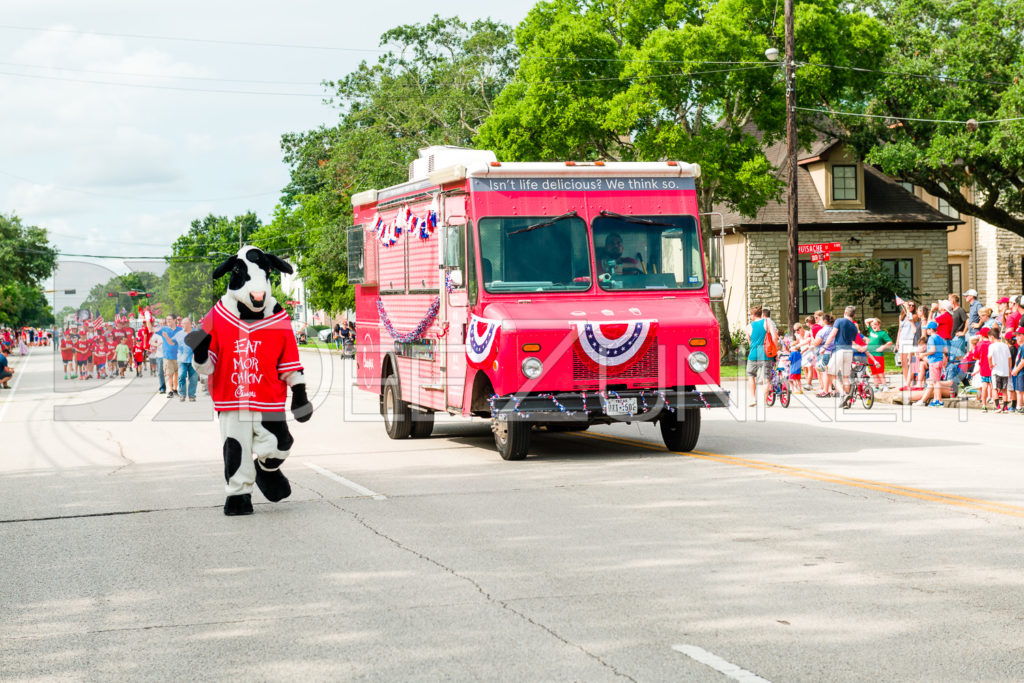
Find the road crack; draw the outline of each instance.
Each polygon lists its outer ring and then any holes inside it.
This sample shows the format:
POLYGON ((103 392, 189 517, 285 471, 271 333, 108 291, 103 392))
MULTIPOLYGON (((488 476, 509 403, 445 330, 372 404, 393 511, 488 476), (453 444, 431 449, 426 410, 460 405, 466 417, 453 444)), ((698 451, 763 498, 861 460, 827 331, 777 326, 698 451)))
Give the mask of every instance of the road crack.
POLYGON ((124 445, 120 440, 116 439, 111 431, 107 430, 106 432, 108 440, 115 444, 118 448, 118 455, 126 462, 108 473, 108 476, 113 475, 119 472, 129 466, 135 464, 133 460, 128 457, 125 453, 124 445))
POLYGON ((413 548, 390 536, 371 525, 366 519, 356 512, 345 508, 330 499, 324 499, 328 504, 351 517, 359 524, 375 535, 381 538, 400 550, 416 557, 471 585, 487 602, 542 630, 566 646, 576 649, 609 670, 615 675, 636 683, 636 679, 622 672, 599 656, 577 643, 572 642, 553 629, 511 606, 508 601, 498 599, 484 589, 476 580, 413 548))

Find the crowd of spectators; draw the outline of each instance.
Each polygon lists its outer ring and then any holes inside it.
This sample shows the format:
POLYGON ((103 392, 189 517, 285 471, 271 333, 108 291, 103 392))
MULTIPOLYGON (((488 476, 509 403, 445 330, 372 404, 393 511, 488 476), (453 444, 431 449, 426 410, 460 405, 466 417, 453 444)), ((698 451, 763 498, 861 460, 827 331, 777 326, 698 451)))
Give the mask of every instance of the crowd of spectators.
POLYGON ((751 322, 745 330, 750 349, 746 363, 752 405, 756 405, 755 391, 758 378, 766 379, 773 370, 784 375, 793 393, 816 390, 816 397, 851 397, 851 380, 861 366, 869 373, 874 389, 899 391, 905 400, 917 406, 942 406, 944 399, 976 395, 983 410, 1024 413, 1024 348, 1024 295, 998 298, 995 309, 984 305, 973 288, 964 294, 965 310, 957 293, 927 306, 897 298, 899 320, 894 340, 877 318, 856 319, 856 307, 848 306, 840 319, 820 310, 794 326, 790 333, 781 337, 767 310, 757 306, 750 311, 751 322), (886 373, 886 357, 891 352, 899 373, 886 373))

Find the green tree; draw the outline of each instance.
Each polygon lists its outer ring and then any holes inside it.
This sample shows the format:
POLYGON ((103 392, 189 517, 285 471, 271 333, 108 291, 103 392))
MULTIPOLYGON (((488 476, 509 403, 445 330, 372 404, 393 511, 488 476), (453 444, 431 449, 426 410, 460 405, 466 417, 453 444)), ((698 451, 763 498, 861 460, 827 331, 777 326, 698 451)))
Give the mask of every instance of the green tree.
POLYGON ((217 264, 238 250, 240 241, 248 245, 261 226, 261 222, 254 213, 250 212, 231 219, 211 214, 202 219, 193 220, 188 232, 177 239, 172 246, 172 254, 166 274, 167 288, 162 300, 166 302, 168 309, 166 313, 192 314, 203 315, 213 306, 226 289, 226 276, 217 282, 212 279, 212 273, 217 264))
POLYGON ((1019 79, 1024 58, 1024 5, 1014 0, 877 0, 869 3, 875 15, 891 29, 888 50, 876 68, 884 70, 859 99, 834 103, 837 110, 878 116, 870 118, 834 115, 834 126, 870 163, 877 164, 885 173, 910 182, 947 201, 955 209, 1024 236, 1024 119, 1024 84, 1019 79), (973 185, 979 190, 972 199, 961 194, 960 189, 973 185), (973 119, 981 123, 975 127, 960 123, 973 119))
POLYGON ((45 230, 35 226, 26 226, 17 215, 0 214, 0 272, 0 323, 11 325, 25 324, 30 325, 48 325, 52 323, 52 310, 42 290, 42 281, 53 273, 58 257, 55 248, 50 244, 45 230))
POLYGON ((908 300, 918 296, 912 286, 900 280, 879 261, 870 259, 852 258, 837 261, 829 271, 829 285, 834 292, 835 302, 840 306, 857 305, 862 316, 868 307, 878 309, 886 302, 893 303, 895 295, 908 300))
MULTIPOLYGON (((166 301, 165 289, 159 276, 151 272, 139 271, 116 276, 104 283, 98 284, 93 287, 81 305, 81 307, 99 314, 108 322, 112 321, 115 314, 123 307, 130 314, 136 314, 138 305, 146 306, 166 301), (134 291, 153 294, 150 298, 142 297, 132 298, 127 292, 134 291), (109 296, 112 292, 116 296, 109 296)), ((63 320, 62 315, 57 318, 63 320)))
POLYGON ((427 23, 398 26, 382 35, 380 44, 392 48, 374 63, 365 62, 345 77, 325 84, 331 91, 330 101, 340 110, 338 125, 282 136, 285 161, 291 168, 291 178, 272 221, 255 236, 257 246, 288 253, 308 287, 310 305, 335 312, 352 306, 353 292, 347 281, 346 236, 342 229, 351 222, 350 196, 359 190, 384 187, 406 181, 408 165, 421 147, 442 144, 469 146, 492 109, 492 103, 513 73, 516 57, 510 27, 485 19, 468 24, 459 19, 435 17, 427 23))
MULTIPOLYGON (((708 213, 714 204, 723 203, 749 216, 780 192, 781 184, 762 149, 784 133, 785 91, 779 71, 762 56, 767 47, 779 46, 782 24, 775 0, 730 0, 693 4, 661 0, 549 0, 538 4, 515 31, 522 58, 515 78, 497 99, 494 115, 482 127, 477 143, 495 149, 501 158, 513 160, 568 159, 654 160, 678 159, 701 164, 702 174, 697 183, 700 212, 708 213)), ((880 53, 884 31, 877 21, 835 0, 815 0, 796 5, 798 59, 821 59, 851 67, 871 66, 880 53)), ((804 103, 852 96, 866 79, 855 70, 819 70, 802 72, 798 93, 804 103)), ((813 131, 805 125, 803 134, 808 141, 813 131)))

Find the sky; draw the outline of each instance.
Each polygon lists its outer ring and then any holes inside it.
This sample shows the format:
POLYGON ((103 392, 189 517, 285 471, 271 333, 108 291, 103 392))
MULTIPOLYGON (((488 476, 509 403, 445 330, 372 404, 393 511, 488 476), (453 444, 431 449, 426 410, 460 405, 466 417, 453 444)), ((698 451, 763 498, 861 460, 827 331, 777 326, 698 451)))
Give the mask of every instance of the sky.
MULTIPOLYGON (((517 25, 537 0, 506 0, 502 3, 456 0, 433 4, 410 0, 340 1, 181 0, 168 6, 128 0, 34 0, 0 14, 0 80, 5 106, 0 109, 0 213, 17 215, 27 224, 47 228, 60 253, 147 257, 168 254, 172 243, 196 219, 209 214, 235 216, 251 210, 267 222, 289 175, 280 152, 280 135, 335 123, 338 111, 323 103, 322 80, 340 78, 364 60, 374 62, 383 51, 378 36, 395 25, 428 21, 435 13, 471 20, 486 17, 517 25)), ((55 286, 83 290, 139 263, 62 256, 96 266, 59 270, 55 286)), ((57 310, 76 301, 57 294, 57 310)))

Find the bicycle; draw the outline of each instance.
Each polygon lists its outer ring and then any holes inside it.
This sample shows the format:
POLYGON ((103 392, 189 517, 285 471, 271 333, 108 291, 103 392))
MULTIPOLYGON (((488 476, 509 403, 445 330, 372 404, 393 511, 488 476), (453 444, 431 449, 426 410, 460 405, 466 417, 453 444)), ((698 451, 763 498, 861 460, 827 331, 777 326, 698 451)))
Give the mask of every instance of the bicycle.
POLYGON ((844 399, 842 406, 844 408, 851 408, 855 400, 859 399, 864 408, 868 410, 872 408, 875 398, 874 391, 868 371, 868 367, 865 363, 854 362, 852 365, 851 376, 850 391, 844 399))
POLYGON ((773 406, 777 395, 780 403, 783 408, 787 408, 790 404, 791 392, 784 374, 777 367, 772 369, 768 383, 765 396, 765 402, 768 407, 773 406))

